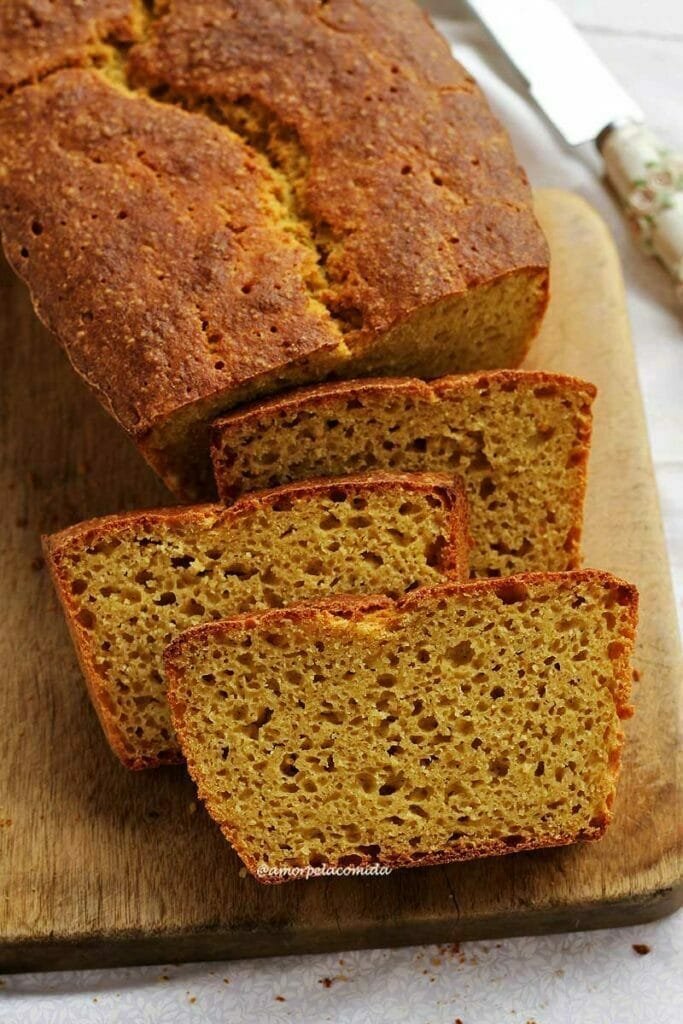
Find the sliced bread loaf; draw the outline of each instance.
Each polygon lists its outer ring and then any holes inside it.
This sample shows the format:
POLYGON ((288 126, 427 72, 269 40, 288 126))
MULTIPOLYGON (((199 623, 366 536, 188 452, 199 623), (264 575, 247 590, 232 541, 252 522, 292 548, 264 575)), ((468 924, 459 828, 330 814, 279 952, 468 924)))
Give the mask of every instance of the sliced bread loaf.
POLYGON ((397 601, 356 599, 280 610, 197 627, 174 640, 165 654, 173 721, 203 801, 250 871, 267 881, 282 881, 293 874, 322 867, 432 864, 600 838, 609 820, 623 742, 618 720, 629 715, 630 658, 636 624, 637 590, 604 572, 587 571, 564 574, 538 574, 428 588, 397 601))
POLYGON ((112 748, 127 767, 140 768, 183 760, 171 726, 162 673, 162 651, 177 633, 199 622, 322 595, 354 593, 383 593, 395 595, 446 576, 466 579, 468 542, 466 508, 461 484, 435 475, 399 476, 377 475, 295 485, 243 500, 230 509, 215 505, 131 513, 85 522, 45 539, 45 550, 92 699, 112 748))
POLYGON ((204 495, 211 481, 207 431, 212 418, 249 399, 329 377, 414 373, 422 376, 520 364, 540 324, 548 299, 548 249, 533 212, 530 189, 505 133, 476 84, 412 0, 259 0, 184 2, 141 0, 9 0, 0 4, 0 105, 0 232, 8 260, 28 286, 38 315, 57 337, 75 368, 176 494, 188 499, 204 495))
POLYGON ((370 469, 425 470, 461 473, 467 490, 474 548, 471 557, 472 574, 479 577, 506 575, 522 571, 560 571, 579 567, 584 493, 592 423, 591 404, 596 392, 591 384, 570 377, 538 372, 506 371, 444 378, 430 383, 415 379, 355 381, 299 390, 216 421, 211 452, 220 496, 227 501, 244 492, 311 477, 323 477, 370 469))

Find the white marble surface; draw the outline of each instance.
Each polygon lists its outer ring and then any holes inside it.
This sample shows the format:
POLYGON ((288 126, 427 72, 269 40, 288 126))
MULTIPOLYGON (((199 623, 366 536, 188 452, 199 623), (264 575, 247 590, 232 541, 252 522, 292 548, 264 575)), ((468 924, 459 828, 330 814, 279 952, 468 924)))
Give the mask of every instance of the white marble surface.
MULTIPOLYGON (((669 1024, 680 1021, 683 1013, 683 912, 659 923, 612 931, 467 944, 459 951, 429 947, 232 963, 4 977, 0 982, 0 1020, 5 1024, 125 1021, 129 1024, 189 1022, 237 1024, 265 1021, 311 1024, 324 1021, 450 1024, 515 1024, 641 1024, 645 1021, 669 1024), (633 944, 648 946, 648 954, 637 954, 633 944)), ((638 362, 680 613, 683 599, 683 337, 681 316, 665 273, 638 252, 624 226, 620 214, 598 178, 592 153, 568 153, 516 89, 517 80, 456 0, 435 0, 427 5, 443 19, 438 23, 453 41, 455 50, 480 80, 509 129, 533 183, 575 189, 597 207, 613 229, 623 258, 638 362)), ((652 126, 672 144, 683 145, 683 5, 677 0, 560 0, 601 56, 642 105, 652 126)))

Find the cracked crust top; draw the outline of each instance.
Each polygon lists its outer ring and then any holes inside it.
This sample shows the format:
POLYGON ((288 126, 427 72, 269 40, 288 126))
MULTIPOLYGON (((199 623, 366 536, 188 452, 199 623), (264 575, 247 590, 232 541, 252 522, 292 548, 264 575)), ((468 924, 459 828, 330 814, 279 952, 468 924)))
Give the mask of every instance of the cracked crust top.
POLYGON ((0 134, 5 146, 0 168, 0 197, 6 254, 17 271, 29 281, 37 311, 67 347, 72 362, 129 432, 143 436, 156 420, 227 385, 279 367, 302 356, 339 345, 325 308, 312 300, 304 281, 311 257, 277 218, 277 205, 269 172, 239 139, 207 119, 118 90, 91 70, 64 70, 19 91, 0 105, 0 134))
POLYGON ((547 299, 547 248, 532 212, 529 190, 506 136, 471 77, 451 57, 447 46, 411 0, 281 0, 251 0, 238 4, 167 2, 154 5, 108 0, 106 4, 11 0, 0 11, 0 93, 10 91, 0 103, 0 224, 7 258, 29 285, 37 312, 59 339, 74 365, 177 493, 193 494, 184 477, 208 473, 206 422, 245 400, 324 377, 407 371, 422 376, 518 362, 538 325, 547 299), (482 352, 470 338, 486 338, 482 352))
POLYGON ((126 44, 140 38, 143 30, 144 12, 142 0, 57 0, 2 0, 0 7, 0 96, 18 86, 36 81, 58 68, 82 66, 105 59, 108 47, 104 40, 126 44))
POLYGON ((272 0, 255 0, 239 5, 196 4, 172 0, 152 26, 147 42, 131 53, 132 80, 153 88, 165 87, 191 104, 211 97, 220 107, 238 105, 224 115, 252 138, 275 122, 286 135, 270 146, 297 181, 297 198, 327 254, 323 266, 330 290, 328 305, 352 330, 383 331, 414 306, 427 304, 521 268, 546 268, 547 249, 532 212, 526 178, 517 165, 506 133, 491 113, 480 90, 412 0, 376 0, 372 4, 346 0, 290 0, 273 10, 272 0))

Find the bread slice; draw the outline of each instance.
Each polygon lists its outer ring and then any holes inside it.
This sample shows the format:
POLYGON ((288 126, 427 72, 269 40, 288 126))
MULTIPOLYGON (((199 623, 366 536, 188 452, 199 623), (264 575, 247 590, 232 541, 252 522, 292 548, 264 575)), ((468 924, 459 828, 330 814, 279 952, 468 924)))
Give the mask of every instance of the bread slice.
POLYGON ((548 249, 533 212, 531 193, 505 133, 476 85, 413 0, 335 0, 334 5, 296 0, 151 4, 142 0, 91 0, 54 4, 15 0, 0 4, 0 226, 7 259, 29 287, 37 313, 58 339, 75 368, 172 489, 186 500, 205 496, 211 480, 207 430, 212 419, 247 400, 327 377, 412 373, 426 376, 520 363, 540 325, 548 295, 548 249))
POLYGON ((162 650, 177 633, 199 622, 323 595, 353 593, 396 594, 447 577, 466 578, 468 543, 466 506, 461 483, 434 475, 378 475, 293 485, 241 501, 230 509, 215 505, 129 513, 86 522, 44 539, 45 552, 95 706, 112 749, 127 767, 136 769, 181 761, 182 756, 171 726, 162 674, 162 650))
POLYGON ((445 378, 429 383, 414 379, 359 380, 299 390, 218 420, 213 428, 212 455, 220 497, 227 502, 242 493, 291 481, 372 469, 423 470, 461 473, 467 490, 474 546, 471 557, 472 575, 479 577, 507 575, 522 571, 559 571, 578 568, 587 464, 592 426, 591 404, 596 392, 593 385, 574 378, 541 372, 505 371, 445 378))
POLYGON ((630 659, 636 622, 636 588, 598 570, 563 574, 537 574, 427 588, 399 600, 351 600, 279 610, 200 626, 176 638, 164 655, 173 720, 202 800, 250 871, 266 881, 279 881, 310 870, 376 864, 398 867, 439 863, 600 838, 609 822, 623 741, 618 721, 629 715, 630 659))

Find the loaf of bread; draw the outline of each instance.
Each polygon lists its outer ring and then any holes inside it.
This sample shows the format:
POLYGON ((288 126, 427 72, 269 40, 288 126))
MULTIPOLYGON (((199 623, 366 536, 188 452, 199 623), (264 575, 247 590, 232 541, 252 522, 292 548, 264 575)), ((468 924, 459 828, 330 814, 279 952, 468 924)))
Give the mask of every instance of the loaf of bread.
POLYGON ((397 602, 350 600, 280 610, 195 627, 172 642, 165 657, 173 721, 201 798, 250 871, 267 882, 326 867, 427 865, 600 838, 609 821, 622 747, 620 719, 629 716, 630 658, 636 622, 637 593, 633 587, 603 572, 587 571, 564 574, 536 574, 424 589, 397 602))
POLYGON ((294 485, 241 501, 229 510, 215 505, 131 513, 85 522, 45 539, 45 552, 93 701, 112 749, 127 767, 137 769, 183 760, 171 727, 162 672, 162 651, 177 633, 199 622, 332 594, 359 593, 397 594, 448 577, 466 580, 468 543, 466 507, 462 485, 446 477, 377 475, 294 485))
POLYGON ((507 575, 524 571, 561 571, 579 567, 583 507, 592 422, 591 407, 596 388, 582 380, 541 372, 502 371, 445 378, 429 383, 414 379, 352 381, 297 390, 287 395, 249 407, 215 422, 212 438, 212 454, 219 495, 228 502, 244 491, 257 490, 296 480, 374 469, 462 473, 468 495, 473 546, 471 557, 472 574, 479 577, 507 575))
POLYGON ((245 0, 241 3, 160 4, 149 18, 138 3, 51 3, 41 21, 30 2, 3 4, 0 25, 0 83, 8 95, 0 102, 0 228, 7 259, 30 287, 37 313, 58 338, 76 368, 174 491, 189 499, 211 488, 206 427, 212 418, 246 400, 324 378, 407 373, 425 376, 520 364, 547 302, 548 253, 532 211, 529 190, 509 143, 477 87, 412 0, 245 0))

